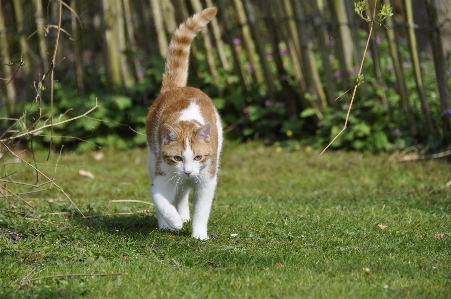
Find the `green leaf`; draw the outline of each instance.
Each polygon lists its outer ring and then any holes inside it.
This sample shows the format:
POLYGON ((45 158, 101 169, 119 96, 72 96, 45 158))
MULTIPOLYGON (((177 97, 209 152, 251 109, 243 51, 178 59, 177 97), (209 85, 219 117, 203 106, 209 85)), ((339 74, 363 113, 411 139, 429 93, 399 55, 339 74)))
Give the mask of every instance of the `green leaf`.
POLYGON ((308 109, 304 109, 300 114, 300 117, 303 118, 309 117, 317 114, 316 113, 316 112, 314 108, 306 108, 308 109))
POLYGON ((128 108, 132 106, 132 101, 130 98, 123 96, 116 96, 115 98, 114 96, 114 101, 119 109, 122 110, 126 110, 124 109, 128 108))
POLYGON ((225 105, 225 99, 223 98, 212 98, 212 100, 214 104, 218 110, 224 109, 225 105))
POLYGON ((370 135, 371 131, 371 127, 368 125, 364 123, 361 123, 354 126, 354 131, 356 132, 356 136, 361 137, 370 135))

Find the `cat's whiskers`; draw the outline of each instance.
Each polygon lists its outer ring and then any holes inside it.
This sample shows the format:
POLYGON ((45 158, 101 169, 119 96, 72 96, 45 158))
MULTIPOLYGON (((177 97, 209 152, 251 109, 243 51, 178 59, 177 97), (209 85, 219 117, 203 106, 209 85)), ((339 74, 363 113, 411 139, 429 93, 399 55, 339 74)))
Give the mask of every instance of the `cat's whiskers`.
POLYGON ((170 178, 168 180, 163 187, 166 187, 167 184, 175 178, 177 178, 178 177, 176 172, 174 172, 174 175, 170 178))

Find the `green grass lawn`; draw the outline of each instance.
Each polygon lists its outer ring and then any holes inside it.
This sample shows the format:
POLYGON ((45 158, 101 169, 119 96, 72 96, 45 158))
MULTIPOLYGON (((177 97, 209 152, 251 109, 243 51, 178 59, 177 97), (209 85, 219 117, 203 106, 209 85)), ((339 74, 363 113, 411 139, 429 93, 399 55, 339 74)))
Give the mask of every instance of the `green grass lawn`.
MULTIPOLYGON (((55 188, 25 197, 36 207, 32 209, 19 200, 11 197, 0 199, 0 298, 297 298, 451 298, 451 236, 444 235, 439 241, 436 234, 451 233, 451 190, 445 186, 451 179, 451 164, 448 159, 399 163, 390 155, 329 151, 319 158, 317 151, 305 149, 294 152, 280 151, 257 144, 237 145, 224 148, 219 183, 209 225, 210 241, 199 241, 190 238, 190 224, 178 233, 158 231, 153 205, 139 201, 151 202, 145 149, 125 151, 104 151, 105 158, 98 161, 90 154, 64 154, 58 161, 56 181, 70 196, 87 218, 81 218, 72 204, 55 188), (90 171, 95 177, 80 176, 79 170, 90 171)), ((33 182, 35 174, 23 165, 4 165, 3 170, 16 179, 33 182)), ((49 174, 53 174, 56 156, 39 167, 49 174)))

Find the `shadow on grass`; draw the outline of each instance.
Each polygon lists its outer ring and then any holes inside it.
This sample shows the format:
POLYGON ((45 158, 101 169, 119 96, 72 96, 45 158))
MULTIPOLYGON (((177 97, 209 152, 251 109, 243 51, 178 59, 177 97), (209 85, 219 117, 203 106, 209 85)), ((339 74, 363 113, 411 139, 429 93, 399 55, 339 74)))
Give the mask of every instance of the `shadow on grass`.
MULTIPOLYGON (((145 237, 156 230, 159 231, 158 222, 155 216, 156 215, 139 213, 135 214, 121 215, 91 215, 85 218, 81 217, 73 217, 72 221, 77 225, 88 228, 90 232, 95 233, 101 231, 116 235, 121 235, 125 234, 129 237, 136 238, 140 238, 145 237)), ((164 233, 178 235, 189 236, 189 230, 190 224, 186 224, 182 231, 178 232, 172 232, 168 231, 164 233)))

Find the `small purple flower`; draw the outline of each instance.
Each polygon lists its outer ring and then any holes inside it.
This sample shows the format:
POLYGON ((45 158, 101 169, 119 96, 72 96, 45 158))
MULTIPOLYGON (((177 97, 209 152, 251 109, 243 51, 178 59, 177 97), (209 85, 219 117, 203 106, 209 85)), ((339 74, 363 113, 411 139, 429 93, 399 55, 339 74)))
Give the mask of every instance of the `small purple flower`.
POLYGON ((380 36, 376 36, 375 41, 377 45, 380 45, 382 42, 382 40, 380 36))
POLYGON ((275 105, 276 108, 283 108, 284 107, 284 103, 282 102, 276 102, 275 105))
POLYGON ((355 69, 351 69, 350 71, 350 75, 353 76, 355 76, 357 74, 357 70, 355 69))
POLYGON ((333 38, 329 37, 329 46, 334 46, 335 44, 335 40, 333 38))
POLYGON ((241 45, 241 40, 238 38, 234 38, 233 40, 233 44, 236 45, 236 46, 241 45))
POLYGON ((68 77, 72 76, 74 74, 74 70, 71 68, 67 70, 66 75, 68 77))
POLYGON ((271 101, 269 100, 265 100, 264 104, 267 108, 268 107, 271 105, 271 101))
POLYGON ((372 55, 372 53, 369 49, 366 53, 366 56, 371 57, 372 55))
POLYGON ((341 72, 340 71, 336 71, 334 74, 335 78, 339 80, 340 78, 341 80, 342 75, 341 77, 341 72))
POLYGON ((447 112, 448 115, 451 115, 451 110, 450 108, 447 112))
POLYGON ((395 71, 394 70, 394 66, 392 65, 388 66, 387 69, 391 72, 395 71))
POLYGON ((400 134, 400 129, 398 128, 397 127, 394 131, 395 134, 398 135, 400 134))
POLYGON ((280 55, 284 56, 288 55, 289 51, 288 53, 288 49, 284 49, 280 50, 280 55))
POLYGON ((141 79, 144 77, 144 71, 142 70, 141 69, 138 73, 138 78, 141 79))
POLYGON ((252 72, 253 70, 252 66, 251 65, 247 65, 247 70, 248 72, 252 72))
POLYGON ((243 113, 244 114, 248 114, 248 108, 246 107, 245 108, 244 107, 242 111, 243 113))

